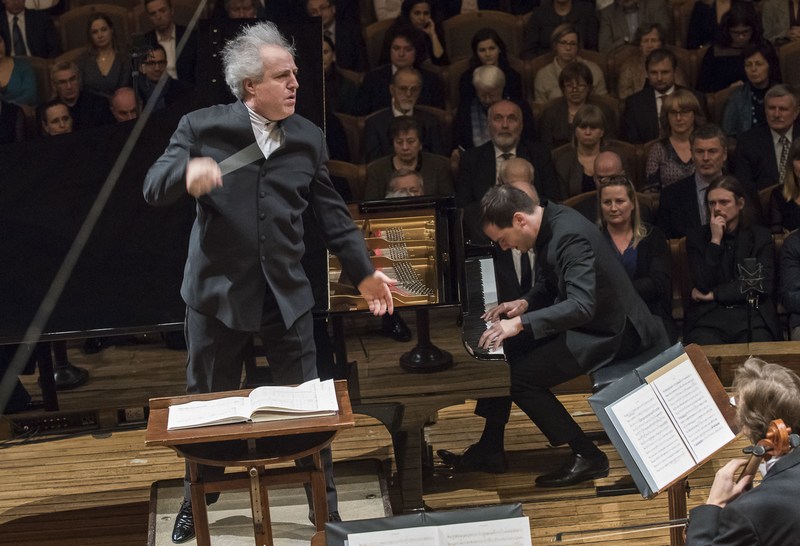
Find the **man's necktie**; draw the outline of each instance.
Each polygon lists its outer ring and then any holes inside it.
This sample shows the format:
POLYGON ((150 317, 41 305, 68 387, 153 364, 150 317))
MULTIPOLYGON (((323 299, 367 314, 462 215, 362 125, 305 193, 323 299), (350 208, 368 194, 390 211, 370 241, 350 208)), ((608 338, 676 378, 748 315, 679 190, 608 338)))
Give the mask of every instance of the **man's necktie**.
POLYGON ((779 139, 779 143, 782 148, 779 164, 778 163, 779 171, 779 178, 777 183, 783 183, 783 180, 788 160, 788 155, 790 144, 788 139, 785 134, 779 139))
POLYGON ((532 287, 532 273, 530 260, 528 252, 521 252, 520 269, 521 269, 520 282, 520 287, 523 293, 527 293, 532 287))
POLYGON ((27 50, 18 21, 18 16, 14 15, 12 22, 12 36, 14 52, 14 56, 27 56, 27 50))

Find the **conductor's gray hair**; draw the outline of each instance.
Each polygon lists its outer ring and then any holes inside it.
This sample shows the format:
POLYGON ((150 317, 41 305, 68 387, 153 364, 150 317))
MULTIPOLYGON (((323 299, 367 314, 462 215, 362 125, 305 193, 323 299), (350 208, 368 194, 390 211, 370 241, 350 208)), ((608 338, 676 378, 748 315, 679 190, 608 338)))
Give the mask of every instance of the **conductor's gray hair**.
POLYGON ((289 42, 280 32, 275 24, 271 22, 261 22, 243 28, 241 32, 227 43, 222 52, 225 79, 232 93, 240 100, 244 100, 244 79, 250 79, 256 83, 261 82, 264 77, 264 66, 261 51, 264 46, 275 46, 285 49, 294 57, 296 53, 295 46, 289 42))

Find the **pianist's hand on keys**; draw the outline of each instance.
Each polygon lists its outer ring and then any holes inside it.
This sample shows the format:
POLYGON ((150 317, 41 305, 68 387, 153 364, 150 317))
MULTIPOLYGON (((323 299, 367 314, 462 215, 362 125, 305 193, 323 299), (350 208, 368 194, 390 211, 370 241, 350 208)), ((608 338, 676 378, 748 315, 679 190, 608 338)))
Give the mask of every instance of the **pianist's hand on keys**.
POLYGON ((494 322, 500 319, 501 315, 505 315, 508 319, 520 316, 526 312, 528 308, 528 302, 523 299, 519 299, 508 302, 501 303, 485 312, 481 317, 484 320, 488 322, 494 322))
POLYGON ((504 339, 515 336, 523 329, 520 317, 513 317, 515 318, 499 320, 491 322, 486 332, 484 332, 479 341, 479 346, 484 349, 490 351, 500 346, 504 339))

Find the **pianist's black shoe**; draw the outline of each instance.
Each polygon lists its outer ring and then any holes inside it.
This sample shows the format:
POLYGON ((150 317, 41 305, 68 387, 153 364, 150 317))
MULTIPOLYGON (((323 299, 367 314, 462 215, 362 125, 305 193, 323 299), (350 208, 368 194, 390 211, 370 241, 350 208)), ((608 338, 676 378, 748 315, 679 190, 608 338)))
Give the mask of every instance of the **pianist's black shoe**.
POLYGON ((191 501, 184 499, 175 520, 171 538, 173 543, 180 544, 185 542, 195 537, 195 532, 191 501))
POLYGON ((392 315, 386 314, 382 316, 382 332, 385 336, 390 337, 396 341, 401 342, 407 342, 411 340, 412 335, 410 330, 396 309, 392 315))
POLYGON ((581 456, 580 454, 572 453, 562 467, 556 472, 539 476, 535 481, 536 485, 540 487, 564 487, 574 485, 581 482, 593 479, 607 476, 609 472, 609 462, 607 457, 604 453, 599 457, 590 458, 581 456))
POLYGON ((505 451, 489 451, 477 445, 479 444, 474 444, 466 449, 463 454, 457 454, 445 449, 437 450, 437 454, 445 464, 451 466, 455 472, 483 472, 497 474, 505 473, 508 469, 508 461, 505 451))

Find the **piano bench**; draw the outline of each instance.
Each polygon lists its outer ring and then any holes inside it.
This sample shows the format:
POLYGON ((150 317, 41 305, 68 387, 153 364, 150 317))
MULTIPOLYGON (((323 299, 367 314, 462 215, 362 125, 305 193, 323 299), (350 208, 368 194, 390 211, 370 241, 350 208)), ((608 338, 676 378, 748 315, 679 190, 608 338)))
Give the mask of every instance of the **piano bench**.
POLYGON ((596 393, 625 376, 630 372, 653 358, 663 351, 666 347, 658 345, 642 353, 629 358, 616 361, 589 373, 589 375, 592 385, 592 392, 596 393))

